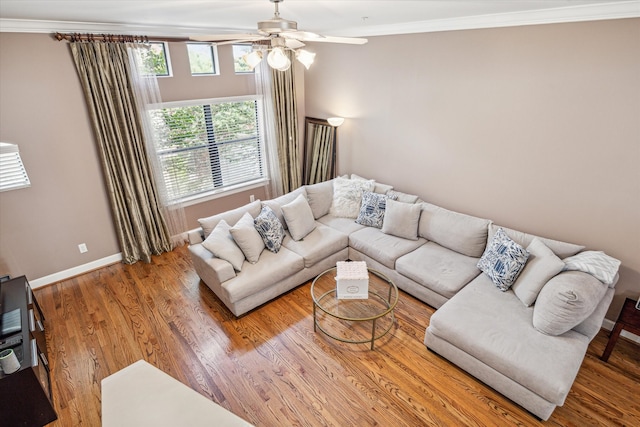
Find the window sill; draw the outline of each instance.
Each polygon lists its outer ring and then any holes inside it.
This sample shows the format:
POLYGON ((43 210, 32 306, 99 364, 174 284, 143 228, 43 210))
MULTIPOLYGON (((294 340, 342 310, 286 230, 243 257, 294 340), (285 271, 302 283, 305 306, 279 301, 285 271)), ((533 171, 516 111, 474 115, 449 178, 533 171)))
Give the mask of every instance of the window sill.
POLYGON ((195 205, 212 200, 224 197, 249 190, 266 186, 268 183, 268 179, 260 179, 250 182, 228 187, 224 189, 216 190, 210 192, 199 194, 195 196, 184 198, 171 204, 180 204, 184 207, 195 205))

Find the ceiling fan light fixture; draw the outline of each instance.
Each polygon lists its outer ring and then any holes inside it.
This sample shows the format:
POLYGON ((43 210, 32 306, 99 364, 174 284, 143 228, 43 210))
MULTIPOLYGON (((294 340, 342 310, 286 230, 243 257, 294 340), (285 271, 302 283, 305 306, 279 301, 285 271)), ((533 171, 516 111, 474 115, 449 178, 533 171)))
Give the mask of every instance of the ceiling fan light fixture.
POLYGON ((275 69, 281 71, 286 71, 291 66, 291 62, 281 47, 275 47, 270 52, 267 57, 267 61, 270 66, 275 69))
POLYGON ((308 70, 313 62, 314 62, 315 56, 316 54, 303 49, 299 49, 295 51, 296 53, 296 59, 305 66, 306 69, 308 70))
POLYGON ((245 55, 242 57, 246 64, 253 70, 261 61, 263 57, 262 51, 255 50, 245 55))

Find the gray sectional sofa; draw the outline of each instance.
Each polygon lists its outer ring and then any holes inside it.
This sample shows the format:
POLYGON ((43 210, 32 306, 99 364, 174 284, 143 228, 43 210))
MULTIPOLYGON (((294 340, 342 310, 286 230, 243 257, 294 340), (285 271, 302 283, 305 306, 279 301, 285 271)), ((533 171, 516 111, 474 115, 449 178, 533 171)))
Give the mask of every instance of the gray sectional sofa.
POLYGON ((196 271, 204 282, 237 317, 304 283, 342 260, 366 261, 368 266, 386 274, 401 289, 437 309, 426 330, 425 345, 542 419, 548 419, 555 407, 563 404, 579 370, 589 343, 598 332, 613 296, 619 262, 601 252, 587 251, 581 246, 535 236, 498 226, 489 220, 451 211, 420 200, 417 196, 395 191, 393 187, 352 175, 300 188, 270 201, 256 201, 237 209, 199 220, 201 228, 189 232, 190 251, 196 271))

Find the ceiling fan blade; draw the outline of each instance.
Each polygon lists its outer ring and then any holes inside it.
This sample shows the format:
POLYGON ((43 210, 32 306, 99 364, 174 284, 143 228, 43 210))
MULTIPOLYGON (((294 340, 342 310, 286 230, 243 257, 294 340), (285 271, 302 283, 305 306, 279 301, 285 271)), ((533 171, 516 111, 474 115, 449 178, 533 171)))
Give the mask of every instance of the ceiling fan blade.
POLYGON ((335 43, 349 44, 360 45, 365 44, 369 41, 365 38, 342 37, 326 36, 322 36, 318 38, 308 39, 301 39, 307 42, 335 43))
POLYGON ((300 41, 301 40, 290 38, 285 38, 285 44, 288 48, 293 49, 297 49, 305 46, 305 44, 300 41))
POLYGON ((304 31, 291 31, 289 32, 284 32, 280 34, 280 36, 289 39, 294 39, 304 41, 309 41, 324 37, 321 35, 316 33, 304 31))
POLYGON ((247 38, 241 39, 229 40, 217 42, 211 42, 214 44, 218 46, 220 46, 232 44, 246 44, 254 42, 266 40, 270 40, 270 38, 268 37, 260 36, 258 35, 253 38, 249 39, 247 38))
POLYGON ((194 41, 209 42, 221 42, 243 40, 250 41, 264 39, 264 36, 258 34, 244 33, 237 33, 235 34, 228 34, 206 35, 198 35, 190 36, 189 39, 194 41))

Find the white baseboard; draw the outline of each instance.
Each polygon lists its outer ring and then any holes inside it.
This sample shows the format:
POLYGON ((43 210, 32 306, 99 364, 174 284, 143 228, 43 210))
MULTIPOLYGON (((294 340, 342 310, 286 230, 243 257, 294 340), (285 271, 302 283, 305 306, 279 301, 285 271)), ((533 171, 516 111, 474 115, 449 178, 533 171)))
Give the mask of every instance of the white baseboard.
POLYGON ((34 289, 60 281, 91 271, 122 261, 122 254, 120 253, 103 258, 69 269, 46 276, 33 280, 29 280, 29 283, 32 289, 34 289))
MULTIPOLYGON (((625 330, 622 330, 620 336, 624 337, 630 340, 639 344, 640 344, 640 336, 635 335, 625 330)), ((603 323, 602 327, 607 330, 611 331, 615 325, 615 322, 612 321, 605 318, 603 321, 603 323)))

